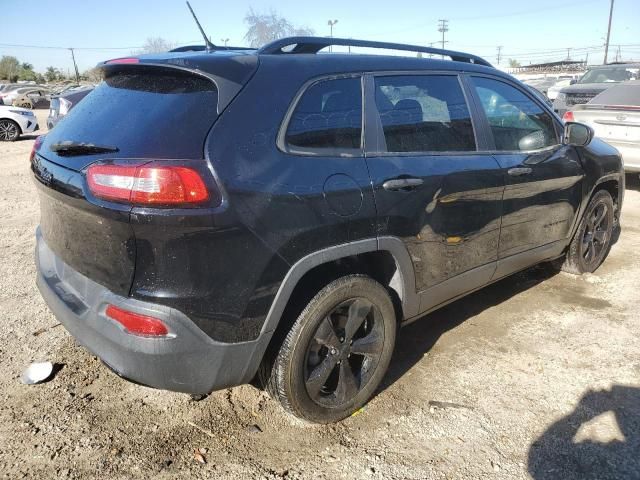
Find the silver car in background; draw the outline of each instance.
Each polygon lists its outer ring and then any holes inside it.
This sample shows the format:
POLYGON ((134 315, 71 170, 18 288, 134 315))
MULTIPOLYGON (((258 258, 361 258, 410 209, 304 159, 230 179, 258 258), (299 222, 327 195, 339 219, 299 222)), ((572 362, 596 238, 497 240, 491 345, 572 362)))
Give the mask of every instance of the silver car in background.
POLYGON ((640 79, 615 85, 599 94, 586 104, 573 106, 571 111, 565 115, 565 120, 585 123, 594 129, 596 137, 600 138, 619 150, 623 158, 626 172, 640 172, 640 79))

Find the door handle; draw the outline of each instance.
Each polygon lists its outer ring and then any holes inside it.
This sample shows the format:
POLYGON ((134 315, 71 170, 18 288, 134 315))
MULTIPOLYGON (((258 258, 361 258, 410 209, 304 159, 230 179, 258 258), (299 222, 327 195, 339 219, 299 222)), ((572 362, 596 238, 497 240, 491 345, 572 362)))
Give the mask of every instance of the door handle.
POLYGON ((532 168, 528 167, 515 167, 517 168, 512 168, 507 171, 507 173, 511 176, 518 176, 527 175, 532 173, 532 168))
POLYGON ((386 180, 382 185, 385 190, 392 191, 409 191, 414 189, 424 183, 422 179, 418 178, 396 178, 394 179, 386 180))

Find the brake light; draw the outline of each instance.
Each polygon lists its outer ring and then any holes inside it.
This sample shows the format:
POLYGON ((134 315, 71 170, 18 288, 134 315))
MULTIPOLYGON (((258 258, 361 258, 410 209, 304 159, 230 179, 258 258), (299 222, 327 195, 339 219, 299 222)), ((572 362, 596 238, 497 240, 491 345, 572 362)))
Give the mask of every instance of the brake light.
POLYGON ((574 115, 572 111, 569 111, 565 112, 562 118, 563 121, 566 122, 571 122, 575 121, 574 119, 574 115))
POLYGON ((106 61, 105 64, 135 64, 139 63, 139 59, 137 58, 126 57, 124 58, 119 58, 106 61))
POLYGON ((38 152, 44 140, 45 135, 41 135, 37 137, 36 136, 30 155, 30 162, 34 162, 32 161, 34 160, 37 150, 38 152))
POLYGON ((106 311, 106 315, 123 326, 128 333, 135 335, 149 337, 160 337, 167 336, 169 331, 165 324, 157 318, 128 311, 117 307, 113 305, 108 305, 106 311))
POLYGON ((193 169, 181 166, 161 165, 150 163, 142 165, 91 165, 87 171, 87 179, 90 190, 96 197, 112 201, 152 205, 169 205, 203 203, 210 198, 208 190, 199 173, 193 169))

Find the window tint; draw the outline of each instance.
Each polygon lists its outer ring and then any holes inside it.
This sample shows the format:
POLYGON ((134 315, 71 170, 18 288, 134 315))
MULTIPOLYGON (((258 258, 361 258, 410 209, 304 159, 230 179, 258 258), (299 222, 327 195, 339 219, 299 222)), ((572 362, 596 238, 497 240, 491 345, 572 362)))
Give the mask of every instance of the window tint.
POLYGON ((456 76, 427 76, 411 75, 375 77, 375 93, 376 103, 383 129, 388 152, 466 151, 471 151, 476 149, 472 123, 462 90, 456 76))
POLYGON ((481 103, 489 122, 497 150, 504 151, 534 150, 558 144, 557 135, 552 117, 535 102, 521 91, 503 82, 486 78, 474 77, 473 82, 481 103))
POLYGON ((155 158, 203 158, 203 147, 209 130, 217 117, 216 111, 218 96, 215 84, 202 77, 179 72, 162 72, 148 71, 144 73, 123 73, 108 77, 70 111, 65 120, 47 135, 47 144, 68 140, 106 145, 118 146, 120 156, 155 158))
POLYGON ((307 149, 359 149, 361 145, 362 117, 361 82, 360 77, 320 81, 307 89, 296 106, 288 126, 285 140, 289 147, 307 149))

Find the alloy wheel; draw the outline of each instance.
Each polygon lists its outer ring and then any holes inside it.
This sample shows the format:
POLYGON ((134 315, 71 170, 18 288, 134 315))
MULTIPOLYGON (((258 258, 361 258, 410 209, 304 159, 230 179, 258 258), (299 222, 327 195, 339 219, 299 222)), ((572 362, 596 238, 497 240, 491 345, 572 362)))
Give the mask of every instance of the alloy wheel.
POLYGON ((325 407, 337 407, 350 401, 363 389, 373 374, 382 354, 384 345, 384 325, 379 309, 371 302, 363 298, 355 298, 343 302, 333 309, 320 323, 307 348, 305 367, 305 385, 310 398, 316 403, 325 407))
POLYGON ((6 121, 0 121, 0 141, 11 141, 15 140, 18 136, 19 132, 18 128, 14 122, 4 120, 6 121))
POLYGON ((588 217, 581 244, 581 253, 587 266, 590 266, 599 261, 602 254, 607 245, 608 241, 610 227, 609 223, 608 206, 603 203, 598 203, 588 217))

